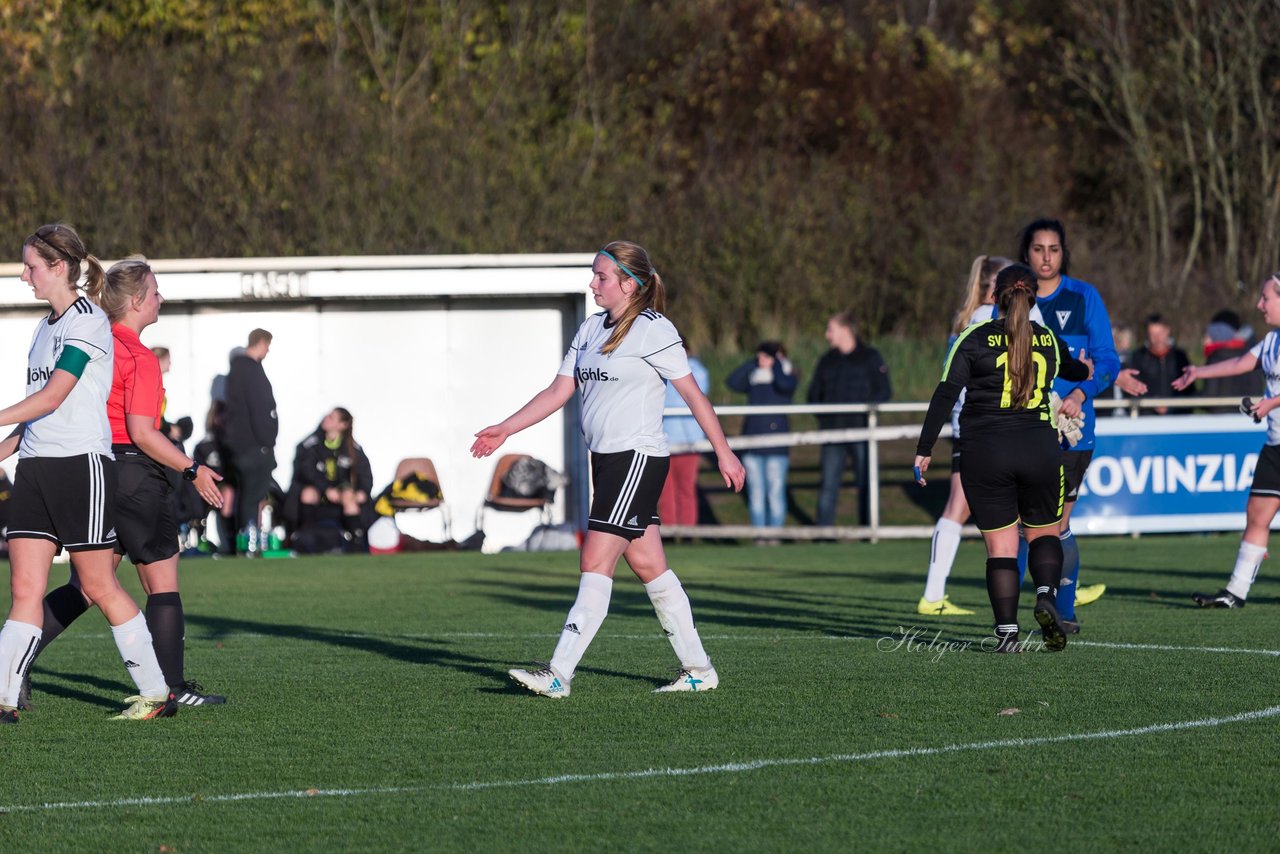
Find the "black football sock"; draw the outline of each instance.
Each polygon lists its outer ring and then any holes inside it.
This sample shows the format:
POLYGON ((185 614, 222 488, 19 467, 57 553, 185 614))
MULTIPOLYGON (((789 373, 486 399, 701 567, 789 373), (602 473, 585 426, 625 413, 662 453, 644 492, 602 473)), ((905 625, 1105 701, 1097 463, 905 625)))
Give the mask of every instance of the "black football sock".
POLYGON ((1038 604, 1044 595, 1052 602, 1056 599, 1058 583, 1062 576, 1063 564, 1063 551, 1060 539, 1056 536, 1042 536, 1029 543, 1028 550, 1028 570, 1035 586, 1038 604))
POLYGON ((43 601, 43 623, 41 640, 36 655, 42 651, 82 614, 89 608, 80 589, 70 584, 66 584, 48 593, 43 601))
POLYGON ((183 663, 185 627, 183 608, 179 592, 154 593, 147 597, 145 612, 146 623, 151 633, 156 656, 168 686, 175 688, 184 684, 185 680, 183 663))
POLYGON ((1009 634, 1017 631, 1017 614, 1019 587, 1018 563, 1016 557, 998 558, 988 557, 986 567, 987 587, 995 621, 997 634, 1009 634))

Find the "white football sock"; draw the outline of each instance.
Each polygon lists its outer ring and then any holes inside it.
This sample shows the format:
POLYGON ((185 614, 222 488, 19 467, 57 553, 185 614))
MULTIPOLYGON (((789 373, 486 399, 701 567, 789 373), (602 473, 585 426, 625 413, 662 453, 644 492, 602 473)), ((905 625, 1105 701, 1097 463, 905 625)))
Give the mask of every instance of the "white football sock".
POLYGON ((1255 579, 1262 560, 1266 557, 1267 551, 1266 546, 1259 546, 1242 541, 1239 550, 1236 563, 1226 589, 1233 594, 1241 599, 1246 599, 1251 586, 1255 579))
POLYGON ((35 625, 8 619, 0 630, 0 667, 4 668, 0 675, 0 705, 9 708, 16 708, 24 674, 36 654, 43 629, 35 625))
POLYGON ((939 601, 945 597, 946 582, 953 565, 961 539, 962 526, 954 521, 941 517, 935 526, 931 547, 930 560, 924 598, 931 603, 939 601))
POLYGON ((150 633, 143 614, 139 611, 132 619, 118 626, 111 626, 112 634, 126 668, 143 698, 153 699, 168 697, 168 686, 155 654, 150 633))
POLYGON ((613 582, 611 577, 596 572, 582 572, 580 578, 580 585, 577 599, 568 613, 563 631, 550 662, 551 667, 563 678, 571 680, 577 666, 607 615, 613 582))
POLYGON ((669 569, 656 579, 644 585, 654 607, 660 622, 682 666, 687 669, 701 670, 710 666, 710 660, 704 649, 694 624, 689 600, 678 578, 672 570, 669 569))

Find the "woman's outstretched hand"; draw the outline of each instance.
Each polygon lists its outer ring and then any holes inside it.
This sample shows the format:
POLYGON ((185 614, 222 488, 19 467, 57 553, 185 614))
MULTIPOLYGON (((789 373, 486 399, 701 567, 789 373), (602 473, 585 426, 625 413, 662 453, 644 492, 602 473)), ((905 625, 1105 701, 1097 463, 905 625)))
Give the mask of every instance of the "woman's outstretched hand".
POLYGON ((476 458, 488 457, 504 443, 509 434, 498 425, 494 425, 484 428, 475 434, 476 438, 470 450, 471 454, 476 458))
POLYGON ((1171 387, 1176 391, 1181 391, 1185 389, 1195 381, 1197 376, 1197 366, 1193 365, 1188 365, 1183 369, 1183 373, 1171 383, 1171 387))

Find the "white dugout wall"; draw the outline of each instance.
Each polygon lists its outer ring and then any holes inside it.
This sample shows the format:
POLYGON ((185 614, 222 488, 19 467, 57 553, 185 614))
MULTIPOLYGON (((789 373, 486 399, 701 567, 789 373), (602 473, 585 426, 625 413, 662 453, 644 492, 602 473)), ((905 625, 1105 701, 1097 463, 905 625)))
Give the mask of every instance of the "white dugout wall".
MULTIPOLYGON (((143 333, 143 343, 172 350, 172 370, 165 378, 170 419, 189 414, 197 424, 188 452, 201 437, 215 381, 227 371, 230 350, 245 344, 249 330, 262 326, 275 336, 264 367, 275 389, 280 426, 275 477, 283 488, 290 483, 294 448, 334 405, 353 412, 356 437, 371 459, 376 491, 388 484, 400 459, 424 455, 434 460, 451 514, 455 539, 471 534, 496 460, 474 461, 468 452, 475 431, 507 416, 552 380, 572 335, 588 310, 591 254, 562 255, 152 260, 165 302, 159 321, 143 333)), ((20 279, 20 264, 0 264, 0 406, 14 402, 24 395, 26 359, 34 324, 48 312, 20 279)), ((532 454, 572 477, 553 512, 556 520, 584 518, 588 485, 581 436, 569 409, 509 440, 501 451, 532 454)), ((534 514, 486 514, 486 551, 521 542, 538 520, 534 514)), ((401 515, 401 528, 418 537, 441 539, 440 513, 401 515)), ((13 471, 16 457, 2 464, 13 471)))

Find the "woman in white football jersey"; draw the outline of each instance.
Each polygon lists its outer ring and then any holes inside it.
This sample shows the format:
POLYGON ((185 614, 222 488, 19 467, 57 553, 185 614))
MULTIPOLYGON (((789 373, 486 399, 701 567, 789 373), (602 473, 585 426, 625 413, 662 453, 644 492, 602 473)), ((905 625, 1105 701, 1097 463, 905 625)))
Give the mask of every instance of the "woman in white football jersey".
MULTIPOLYGON (((953 605, 945 593, 946 585, 961 539, 962 527, 969 517, 970 511, 959 475, 960 440, 959 415, 964 403, 963 390, 951 414, 953 458, 949 497, 933 533, 925 591, 917 606, 917 612, 922 615, 943 616, 973 615, 974 611, 953 605)), ((966 287, 965 300, 954 319, 949 348, 959 334, 971 325, 992 320, 995 312, 994 298, 995 278, 1000 271, 1013 263, 1010 259, 998 256, 979 255, 973 262, 966 287)), ((1037 310, 1032 320, 1041 321, 1037 310)))
POLYGON ((657 501, 667 475, 669 451, 662 425, 665 381, 674 385, 712 444, 726 485, 740 492, 745 478, 744 467, 729 448, 716 415, 692 376, 679 332, 661 313, 665 307, 665 286, 642 246, 617 240, 596 254, 590 288, 600 311, 581 325, 554 381, 507 420, 479 431, 470 452, 478 458, 492 454, 508 437, 548 417, 580 392, 581 426, 590 450, 594 491, 580 562, 580 587, 551 660, 546 666, 508 671, 514 680, 534 693, 555 698, 568 696, 574 671, 607 614, 616 562, 622 556, 642 582, 681 665, 677 679, 656 691, 703 691, 716 688, 719 680, 694 625, 688 597, 666 561, 658 525, 657 501))
MULTIPOLYGON (((1196 380, 1247 374, 1261 364, 1267 383, 1265 398, 1251 403, 1247 413, 1256 420, 1267 419, 1266 439, 1257 461, 1246 507, 1246 525, 1231 576, 1225 588, 1214 594, 1195 593, 1192 598, 1203 608, 1243 608, 1262 561, 1266 557, 1272 520, 1280 510, 1280 330, 1273 329, 1257 345, 1237 358, 1203 366, 1189 365, 1172 386, 1180 392, 1196 380)), ((1280 328, 1280 272, 1271 275, 1263 284, 1257 306, 1267 325, 1280 328)))
POLYGON ((115 576, 114 553, 116 538, 113 509, 116 478, 106 404, 113 377, 113 337, 106 314, 88 298, 102 293, 106 274, 70 226, 43 225, 24 241, 22 281, 30 286, 36 298, 50 303, 51 313, 38 322, 29 354, 26 399, 0 410, 0 425, 19 425, 0 445, 0 460, 19 452, 8 533, 11 570, 12 606, 0 634, 0 723, 17 723, 17 694, 42 636, 43 600, 53 559, 61 547, 75 553, 83 593, 104 612, 126 668, 140 691, 119 719, 146 719, 171 716, 177 710, 156 658, 145 618, 115 576), (86 274, 83 296, 77 289, 83 268, 86 274))

